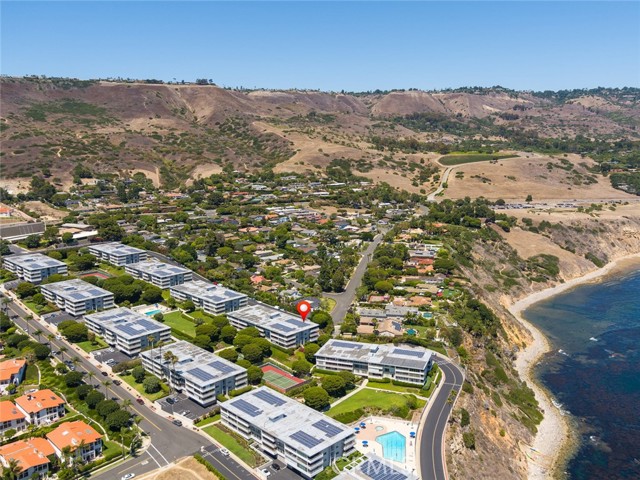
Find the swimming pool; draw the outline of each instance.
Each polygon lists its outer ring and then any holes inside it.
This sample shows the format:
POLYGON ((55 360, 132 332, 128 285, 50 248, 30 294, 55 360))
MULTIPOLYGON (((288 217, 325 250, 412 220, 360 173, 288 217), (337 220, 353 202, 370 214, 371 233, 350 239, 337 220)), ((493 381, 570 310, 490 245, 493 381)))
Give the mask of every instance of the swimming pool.
POLYGON ((158 309, 154 310, 145 312, 145 315, 150 316, 152 316, 158 313, 162 313, 162 311, 158 309))
POLYGON ((406 437, 396 431, 393 431, 377 437, 376 440, 383 448, 383 457, 386 459, 404 463, 405 461, 406 437))

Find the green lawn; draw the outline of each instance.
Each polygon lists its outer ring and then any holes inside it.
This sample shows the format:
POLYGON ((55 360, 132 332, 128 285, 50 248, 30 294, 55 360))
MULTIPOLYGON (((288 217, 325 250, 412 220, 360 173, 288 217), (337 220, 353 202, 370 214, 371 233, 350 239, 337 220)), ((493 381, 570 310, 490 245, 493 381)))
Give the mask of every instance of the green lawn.
POLYGON ((96 336, 95 340, 95 344, 90 341, 80 342, 76 344, 79 347, 88 353, 108 347, 108 344, 100 338, 96 336))
POLYGON ((255 467, 260 464, 263 460, 259 455, 248 446, 243 439, 236 435, 223 430, 216 425, 211 425, 203 429, 205 432, 250 466, 255 467))
POLYGON ((335 299, 327 297, 324 297, 324 299, 327 303, 327 311, 330 312, 335 308, 336 304, 337 303, 335 299))
POLYGON ((168 395, 170 390, 168 386, 162 381, 161 384, 162 389, 158 392, 153 394, 149 394, 144 391, 143 385, 135 382, 134 378, 130 374, 125 376, 121 376, 120 378, 137 391, 137 392, 151 401, 155 401, 168 395))
POLYGON ((220 420, 221 416, 220 414, 217 414, 213 416, 200 421, 195 424, 196 426, 201 427, 209 425, 219 420, 220 420))
POLYGON ((395 392, 406 393, 411 393, 421 395, 421 392, 419 388, 414 388, 396 385, 389 383, 382 383, 371 381, 367 382, 367 388, 381 389, 395 392))
MULTIPOLYGON (((328 416, 335 417, 338 415, 355 411, 355 410, 368 408, 385 414, 393 414, 394 411, 407 410, 407 398, 404 394, 377 391, 365 388, 330 409, 327 413, 328 416)), ((424 401, 418 400, 417 408, 422 408, 424 401)))
POLYGON ((121 267, 117 267, 109 264, 107 263, 100 263, 98 269, 103 271, 113 276, 120 276, 125 274, 126 273, 125 268, 121 267))
POLYGON ((468 154, 459 154, 447 155, 439 159, 439 162, 443 165, 448 166, 452 166, 469 163, 510 158, 518 157, 518 155, 498 154, 466 153, 468 154))
POLYGON ((23 300, 23 303, 31 310, 35 313, 41 315, 53 312, 59 309, 53 305, 49 303, 43 306, 35 304, 33 301, 23 300))
POLYGON ((195 337, 195 329, 196 325, 192 320, 185 316, 179 311, 175 311, 164 315, 163 323, 169 326, 173 329, 183 334, 191 337, 195 337))
POLYGON ((39 376, 38 369, 37 365, 31 365, 28 365, 26 370, 24 382, 26 384, 37 385, 39 376))
POLYGON ((196 319, 200 319, 207 323, 209 323, 212 321, 212 317, 208 314, 201 310, 196 310, 188 314, 190 316, 196 319))

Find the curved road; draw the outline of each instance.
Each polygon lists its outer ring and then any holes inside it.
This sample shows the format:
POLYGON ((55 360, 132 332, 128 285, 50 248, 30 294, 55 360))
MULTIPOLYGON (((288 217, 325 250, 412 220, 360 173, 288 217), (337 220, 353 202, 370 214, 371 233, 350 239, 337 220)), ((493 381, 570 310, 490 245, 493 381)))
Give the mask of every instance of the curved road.
POLYGON ((427 196, 427 201, 432 202, 436 201, 436 197, 444 190, 444 185, 448 180, 449 176, 451 172, 457 166, 451 166, 447 167, 442 175, 438 188, 427 196))
POLYGON ((464 372, 459 366, 444 357, 436 356, 436 362, 443 373, 443 379, 437 395, 432 399, 427 412, 423 417, 419 431, 418 452, 420 476, 421 480, 448 480, 444 450, 445 443, 444 441, 447 423, 455 402, 461 390, 464 379, 464 372))

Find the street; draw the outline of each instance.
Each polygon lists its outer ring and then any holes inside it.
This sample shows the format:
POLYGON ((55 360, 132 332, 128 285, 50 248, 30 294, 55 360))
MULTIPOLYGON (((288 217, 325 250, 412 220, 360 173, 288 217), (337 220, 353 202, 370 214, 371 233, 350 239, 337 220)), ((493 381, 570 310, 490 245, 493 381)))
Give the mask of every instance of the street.
MULTIPOLYGON (((138 427, 149 436, 151 443, 148 449, 136 457, 131 458, 114 468, 94 475, 95 478, 108 479, 116 479, 127 473, 133 473, 140 475, 165 466, 185 456, 190 456, 200 451, 201 447, 217 448, 212 441, 205 436, 193 431, 186 427, 179 427, 172 424, 170 420, 154 412, 149 408, 138 405, 135 401, 137 395, 123 382, 120 386, 110 385, 110 396, 117 397, 121 400, 128 399, 132 402, 131 411, 143 418, 138 427)), ((50 342, 52 350, 64 346, 68 349, 66 356, 71 358, 76 355, 81 361, 76 365, 77 371, 94 372, 94 382, 102 381, 107 378, 101 374, 102 370, 94 366, 87 358, 89 354, 85 352, 77 352, 71 344, 54 338, 50 342)), ((255 479, 254 475, 230 457, 224 457, 224 461, 215 457, 209 459, 214 466, 230 478, 241 479, 255 479)), ((31 314, 20 307, 14 302, 10 302, 7 306, 10 317, 21 329, 32 332, 43 325, 31 321, 28 327, 24 317, 31 314)), ((112 381, 116 376, 109 376, 112 381)))
POLYGON ((419 468, 421 473, 420 478, 424 480, 444 480, 448 479, 444 449, 444 439, 448 420, 464 381, 464 374, 461 368, 446 358, 437 355, 436 362, 443 372, 442 386, 431 402, 428 413, 423 418, 423 422, 420 427, 419 441, 419 468), (450 401, 450 395, 454 389, 457 393, 455 399, 450 401))

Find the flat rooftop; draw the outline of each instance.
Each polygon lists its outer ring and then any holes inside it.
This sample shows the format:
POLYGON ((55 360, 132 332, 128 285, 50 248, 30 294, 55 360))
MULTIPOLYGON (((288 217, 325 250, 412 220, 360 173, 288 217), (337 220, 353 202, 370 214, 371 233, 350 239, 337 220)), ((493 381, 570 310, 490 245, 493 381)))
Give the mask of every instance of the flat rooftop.
POLYGON ((101 297, 114 295, 111 292, 79 279, 73 279, 65 281, 42 285, 41 289, 49 291, 57 295, 62 297, 66 300, 77 301, 81 301, 101 297))
POLYGON ((127 265, 126 268, 130 268, 142 272, 150 274, 154 276, 163 277, 174 276, 172 275, 189 273, 192 271, 183 267, 177 266, 162 262, 149 260, 143 261, 127 265))
POLYGON ((133 311, 127 308, 122 307, 103 312, 87 315, 84 318, 99 325, 104 329, 112 331, 123 338, 134 339, 144 335, 149 335, 160 332, 170 330, 170 327, 154 320, 145 315, 133 311))
POLYGON ((142 352, 141 356, 152 359, 156 363, 160 362, 173 369, 172 365, 163 358, 164 353, 171 351, 178 359, 175 365, 175 371, 184 378, 198 385, 207 385, 215 383, 229 377, 243 373, 247 370, 212 353, 185 341, 179 341, 162 347, 162 356, 158 349, 142 352))
POLYGON ((424 348, 406 345, 380 344, 371 344, 331 339, 318 351, 316 355, 350 360, 367 363, 405 368, 418 369, 422 370, 426 368, 433 355, 432 351, 424 348))
POLYGON ((92 244, 91 248, 102 252, 111 255, 130 255, 144 253, 147 251, 137 248, 133 247, 117 242, 103 244, 93 245, 92 244))
POLYGON ((246 295, 224 287, 220 285, 208 283, 200 280, 197 280, 180 285, 173 286, 172 289, 206 301, 217 303, 246 298, 246 295))
POLYGON ((230 317, 249 322, 272 331, 276 331, 282 334, 293 334, 314 328, 318 325, 310 321, 303 322, 297 317, 287 312, 272 308, 263 304, 258 304, 241 308, 227 314, 230 317))
POLYGON ((310 456, 329 447, 338 441, 346 439, 355 434, 353 429, 295 400, 285 396, 264 386, 221 404, 222 408, 231 412, 286 443, 310 456))
POLYGON ((26 269, 33 270, 66 266, 64 262, 60 261, 39 253, 33 253, 35 254, 17 255, 5 258, 5 260, 26 269))
POLYGON ((419 480, 417 476, 399 467, 392 464, 392 462, 385 460, 373 454, 369 454, 365 457, 365 461, 361 462, 358 466, 350 470, 345 470, 334 479, 336 480, 419 480))

